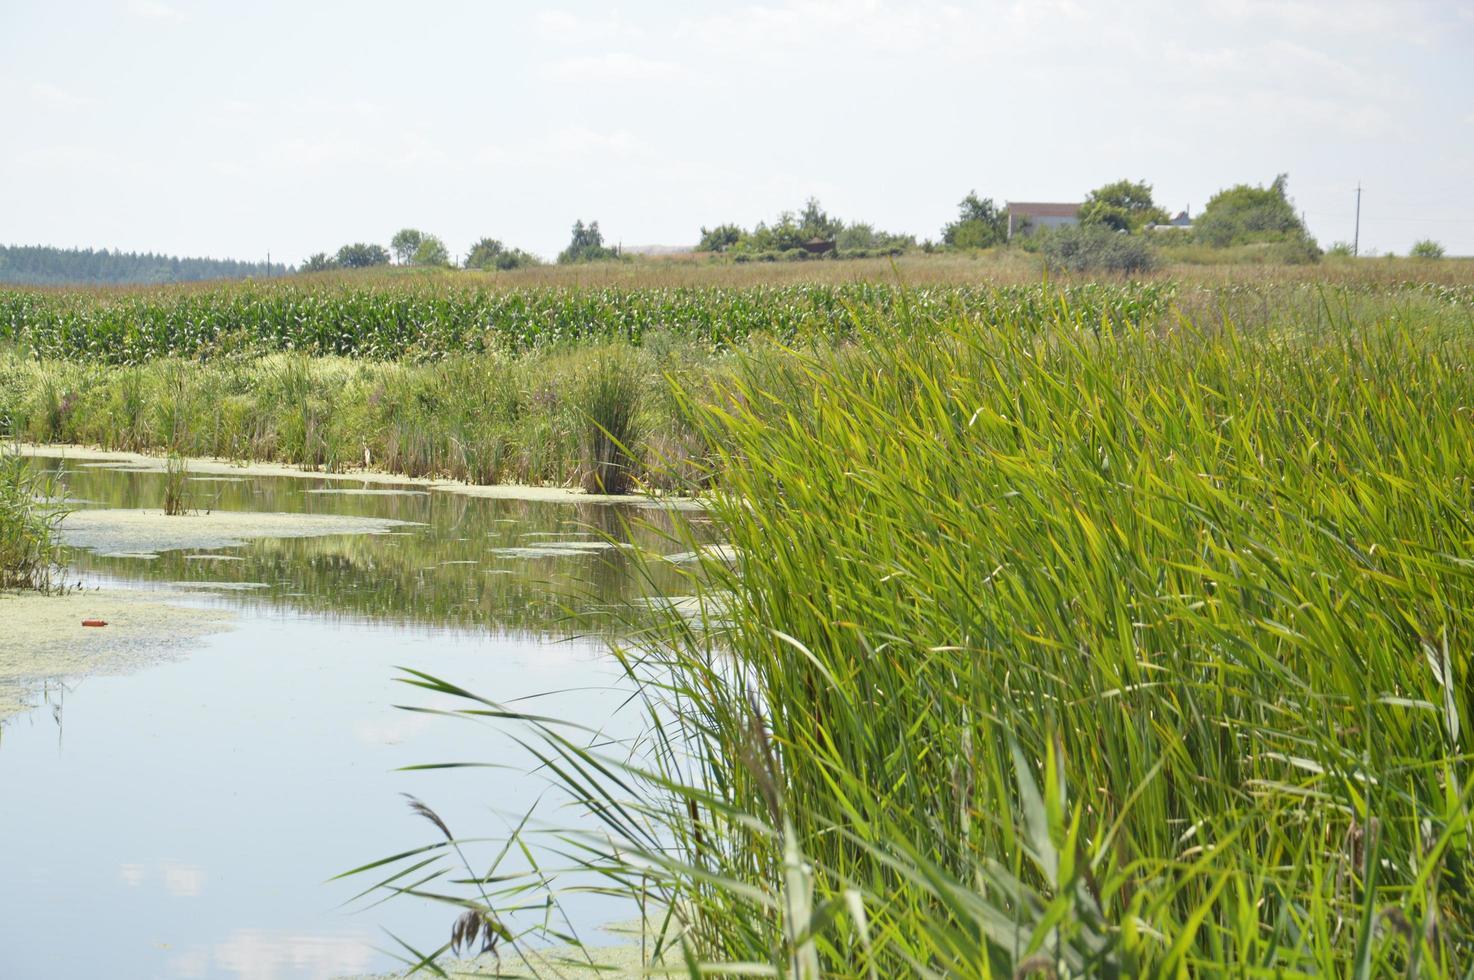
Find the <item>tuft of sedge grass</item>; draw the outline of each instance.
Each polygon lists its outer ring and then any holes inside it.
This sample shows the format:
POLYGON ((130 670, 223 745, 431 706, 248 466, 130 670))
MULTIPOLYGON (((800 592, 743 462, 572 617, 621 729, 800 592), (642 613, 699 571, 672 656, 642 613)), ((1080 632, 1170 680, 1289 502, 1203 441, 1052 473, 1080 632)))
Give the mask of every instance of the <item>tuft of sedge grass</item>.
POLYGON ((577 394, 580 419, 581 485, 590 493, 624 494, 632 488, 643 436, 642 405, 645 382, 640 376, 638 366, 610 351, 598 357, 580 385, 577 394))
POLYGON ((749 361, 716 395, 687 405, 714 458, 711 514, 732 549, 704 562, 689 584, 705 614, 674 616, 667 630, 620 654, 651 723, 642 745, 608 748, 576 727, 525 714, 420 674, 410 682, 464 702, 466 715, 516 723, 537 767, 585 810, 597 829, 555 835, 610 892, 646 896, 678 922, 681 954, 692 971, 808 976, 1466 976, 1474 946, 1474 768, 1469 751, 1474 574, 1467 406, 1474 402, 1474 333, 1434 318, 1387 316, 1319 324, 1290 316, 1270 329, 1244 332, 1229 319, 1126 327, 1077 316, 1065 305, 1057 318, 905 325, 852 348, 749 361))
POLYGON ((166 459, 165 466, 163 494, 163 510, 166 516, 181 516, 189 513, 191 506, 191 498, 187 462, 176 454, 171 453, 166 459))

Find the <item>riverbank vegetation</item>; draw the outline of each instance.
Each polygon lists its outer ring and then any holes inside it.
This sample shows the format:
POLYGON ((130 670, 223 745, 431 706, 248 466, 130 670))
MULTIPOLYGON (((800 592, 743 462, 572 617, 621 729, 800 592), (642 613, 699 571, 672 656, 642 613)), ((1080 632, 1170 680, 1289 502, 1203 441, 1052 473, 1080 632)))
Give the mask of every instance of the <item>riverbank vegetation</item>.
POLYGON ((923 332, 953 318, 1111 330, 1231 319, 1245 330, 1326 329, 1344 321, 1448 317, 1468 308, 1474 292, 1469 263, 1446 261, 1433 274, 1410 278, 1403 262, 1349 263, 1314 280, 1293 269, 1164 271, 1136 281, 1025 280, 1020 268, 938 258, 935 263, 870 266, 881 281, 787 281, 766 285, 739 278, 663 273, 658 285, 641 286, 638 279, 578 287, 559 279, 468 281, 455 274, 336 275, 265 283, 144 290, 0 290, 0 434, 20 440, 284 463, 336 471, 360 468, 488 483, 681 487, 694 478, 709 448, 671 395, 672 381, 689 391, 709 390, 729 376, 738 358, 767 350, 835 351, 854 345, 876 324, 904 322, 923 332), (968 282, 981 272, 1000 283, 968 282))
POLYGON ((65 512, 55 499, 55 487, 46 477, 27 466, 25 460, 17 454, 0 448, 0 589, 30 589, 49 591, 56 582, 60 566, 58 525, 65 512))
MULTIPOLYGON (((1323 320, 1280 307, 1262 327, 1210 315, 1121 324, 1069 317, 952 317, 940 323, 897 316, 868 324, 846 345, 770 357, 746 355, 708 391, 686 390, 683 404, 708 453, 707 476, 723 488, 710 507, 727 549, 711 553, 689 586, 717 615, 703 628, 680 616, 667 633, 622 653, 653 724, 642 746, 605 746, 580 727, 527 716, 421 674, 406 680, 464 701, 470 716, 512 718, 537 767, 594 817, 599 833, 560 835, 561 848, 606 888, 659 907, 680 935, 673 958, 716 971, 789 976, 1465 976, 1474 939, 1470 639, 1474 634, 1469 425, 1474 337, 1467 298, 1441 307, 1355 307, 1328 293, 1323 320)), ((482 881, 455 911, 496 921, 554 873, 544 866, 529 877, 482 881)), ((444 895, 434 847, 377 870, 390 887, 444 895)))

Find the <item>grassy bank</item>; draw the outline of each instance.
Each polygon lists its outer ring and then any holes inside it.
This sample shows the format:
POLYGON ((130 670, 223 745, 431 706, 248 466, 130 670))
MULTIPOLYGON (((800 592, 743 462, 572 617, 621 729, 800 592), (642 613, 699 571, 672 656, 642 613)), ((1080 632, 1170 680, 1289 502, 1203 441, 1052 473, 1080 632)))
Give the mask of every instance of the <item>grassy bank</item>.
POLYGON ((43 361, 0 355, 0 429, 13 438, 242 460, 276 461, 332 471, 368 467, 411 476, 433 476, 479 483, 584 484, 595 490, 603 480, 619 491, 630 480, 667 487, 692 474, 689 459, 702 451, 692 429, 681 420, 665 379, 678 376, 697 384, 720 368, 720 359, 688 346, 597 344, 519 357, 490 354, 448 357, 428 363, 374 361, 290 354, 216 359, 203 363, 165 357, 139 366, 115 367, 73 360, 43 361))
MULTIPOLYGON (((1474 769, 1468 752, 1474 598, 1470 420, 1474 335, 1464 310, 1246 330, 1210 320, 1123 330, 1062 329, 1058 322, 954 320, 938 330, 907 323, 841 351, 745 363, 718 397, 693 396, 693 413, 724 488, 714 513, 740 558, 735 569, 713 560, 693 586, 721 604, 724 625, 710 632, 677 627, 657 645, 625 655, 655 718, 640 769, 574 727, 527 717, 544 770, 600 821, 601 834, 569 836, 567 845, 615 891, 650 892, 685 925, 690 957, 788 976, 1466 976, 1474 943, 1474 769)), ((482 882, 469 907, 521 904, 533 880, 482 882)))

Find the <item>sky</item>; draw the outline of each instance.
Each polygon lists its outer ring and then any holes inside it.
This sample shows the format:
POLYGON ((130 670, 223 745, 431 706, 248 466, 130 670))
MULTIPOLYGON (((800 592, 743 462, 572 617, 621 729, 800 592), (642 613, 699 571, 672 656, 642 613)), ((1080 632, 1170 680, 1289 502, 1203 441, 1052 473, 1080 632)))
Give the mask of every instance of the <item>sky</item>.
POLYGON ((295 263, 353 240, 384 243, 405 225, 439 234, 457 256, 483 235, 551 257, 567 243, 574 220, 598 220, 609 243, 693 245, 702 225, 757 223, 816 196, 833 216, 934 238, 970 189, 999 201, 1079 201, 1090 188, 1121 178, 1145 179, 1166 208, 1199 210, 1219 188, 1289 175, 1289 192, 1322 246, 1353 238, 1357 185, 1362 185, 1361 251, 1404 254, 1416 239, 1435 238, 1453 254, 1474 255, 1474 3, 1469 0, 989 0, 973 3, 788 0, 666 3, 278 0, 0 0, 0 243, 95 247, 295 263))

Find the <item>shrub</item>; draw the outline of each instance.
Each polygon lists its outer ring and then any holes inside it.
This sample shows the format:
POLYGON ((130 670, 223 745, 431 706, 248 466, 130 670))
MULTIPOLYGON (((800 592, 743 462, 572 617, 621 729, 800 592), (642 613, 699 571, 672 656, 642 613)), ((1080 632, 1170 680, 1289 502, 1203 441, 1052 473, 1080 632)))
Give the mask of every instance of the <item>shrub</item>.
POLYGON ((1444 257, 1445 251, 1442 245, 1431 239, 1423 239, 1416 242, 1412 247, 1409 253, 1410 257, 1434 259, 1440 259, 1444 257))
POLYGON ((520 249, 508 248, 500 241, 492 238, 483 238, 473 246, 465 261, 465 268, 487 271, 494 270, 510 270, 542 264, 537 257, 520 249))
POLYGON ((1043 251, 1050 266, 1073 272, 1100 271, 1121 274, 1132 274, 1148 271, 1155 266, 1155 256, 1144 239, 1127 234, 1109 231, 1101 227, 1076 226, 1057 229, 1044 238, 1043 251))

